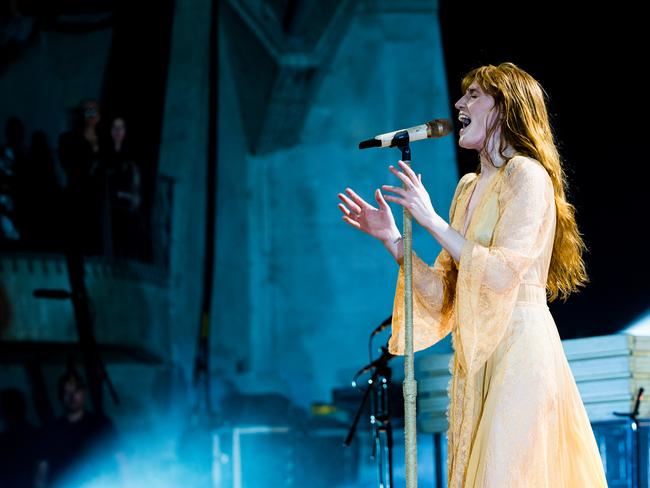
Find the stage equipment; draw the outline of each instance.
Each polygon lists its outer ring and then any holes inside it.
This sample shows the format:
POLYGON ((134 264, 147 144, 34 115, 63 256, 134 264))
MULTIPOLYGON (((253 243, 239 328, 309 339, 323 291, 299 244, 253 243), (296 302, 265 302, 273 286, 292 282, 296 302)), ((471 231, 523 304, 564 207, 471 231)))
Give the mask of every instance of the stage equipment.
MULTIPOLYGON (((405 442, 406 484, 407 488, 417 488, 417 442, 416 413, 417 385, 414 375, 412 281, 412 217, 409 211, 404 207, 403 212, 403 232, 405 300, 405 329, 404 376, 403 387, 405 411, 405 442)), ((410 166, 411 156, 410 142, 412 136, 414 141, 432 137, 440 137, 448 134, 451 130, 451 123, 443 119, 437 119, 424 125, 381 135, 369 140, 359 143, 360 150, 371 147, 397 147, 401 152, 401 160, 410 166)))
POLYGON ((389 389, 392 378, 392 371, 387 363, 395 356, 388 352, 387 346, 381 348, 382 353, 380 357, 361 369, 355 374, 352 382, 353 386, 357 386, 357 379, 366 372, 373 371, 372 377, 368 380, 364 395, 344 443, 345 447, 350 446, 359 421, 367 401, 370 397, 370 422, 372 429, 373 448, 371 457, 375 459, 377 464, 377 471, 379 488, 393 488, 393 461, 392 454, 393 442, 392 427, 389 408, 389 389))

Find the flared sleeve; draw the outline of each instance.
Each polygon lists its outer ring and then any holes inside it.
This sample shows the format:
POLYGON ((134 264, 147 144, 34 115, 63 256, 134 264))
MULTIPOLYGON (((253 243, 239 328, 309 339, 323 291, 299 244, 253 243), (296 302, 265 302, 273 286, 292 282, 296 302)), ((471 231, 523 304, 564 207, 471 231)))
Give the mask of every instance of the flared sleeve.
MULTIPOLYGON (((438 256, 433 266, 429 266, 413 252, 412 256, 413 281, 413 343, 414 351, 418 351, 429 347, 444 338, 451 330, 450 310, 443 314, 444 280, 446 267, 452 265, 450 256, 443 249, 438 256)), ((392 324, 392 334, 389 340, 389 352, 398 355, 403 355, 405 350, 404 309, 404 268, 402 264, 399 270, 393 307, 392 324)))
MULTIPOLYGON (((414 351, 418 351, 431 346, 438 342, 451 332, 453 320, 453 307, 444 307, 445 287, 451 285, 447 277, 450 270, 456 266, 448 252, 443 249, 436 258, 433 266, 428 266, 413 250, 412 254, 413 284, 413 341, 414 351)), ((405 321, 404 304, 405 283, 404 278, 404 265, 400 264, 393 304, 392 325, 392 333, 388 344, 390 353, 397 355, 403 355, 405 350, 405 334, 404 325, 405 321)), ((475 174, 471 173, 466 175, 459 181, 450 208, 450 221, 453 220, 457 199, 475 174)))
POLYGON ((464 369, 468 376, 476 372, 488 359, 502 339, 510 321, 518 294, 519 286, 523 281, 524 276, 543 251, 553 229, 554 215, 554 196, 552 184, 546 170, 537 162, 528 158, 518 157, 511 161, 505 169, 498 198, 499 214, 489 247, 468 239, 463 247, 460 257, 455 300, 455 317, 461 344, 464 369))

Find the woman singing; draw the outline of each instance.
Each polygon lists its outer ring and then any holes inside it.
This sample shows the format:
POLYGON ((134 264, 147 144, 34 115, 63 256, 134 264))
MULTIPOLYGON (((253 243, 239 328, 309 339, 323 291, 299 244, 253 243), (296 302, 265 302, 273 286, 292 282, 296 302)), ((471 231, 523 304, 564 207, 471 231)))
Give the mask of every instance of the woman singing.
POLYGON ((452 377, 449 385, 448 480, 449 488, 512 488, 607 487, 597 444, 546 301, 566 297, 588 282, 582 255, 584 245, 576 224, 573 206, 565 200, 565 177, 549 123, 543 89, 534 78, 510 62, 496 66, 483 66, 468 73, 462 81, 463 96, 455 103, 461 125, 459 146, 477 151, 480 161, 477 172, 464 175, 456 188, 447 223, 433 207, 421 176, 401 161, 389 170, 405 184, 405 188, 387 185, 375 191, 376 209, 348 188, 339 205, 346 223, 380 240, 400 265, 394 302, 390 353, 404 354, 404 290, 403 243, 387 201, 402 205, 444 247, 431 267, 413 253, 413 304, 414 350, 426 349, 451 333, 454 353, 450 366, 452 377))

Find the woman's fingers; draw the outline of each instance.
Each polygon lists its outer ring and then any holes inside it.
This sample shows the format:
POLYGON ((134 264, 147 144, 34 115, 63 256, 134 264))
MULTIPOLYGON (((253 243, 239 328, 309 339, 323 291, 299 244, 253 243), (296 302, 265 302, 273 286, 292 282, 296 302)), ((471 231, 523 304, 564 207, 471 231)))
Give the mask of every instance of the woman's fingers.
POLYGON ((406 191, 402 188, 389 185, 382 185, 382 188, 386 191, 392 192, 404 197, 406 196, 406 191))
POLYGON ((390 167, 389 165, 389 170, 404 183, 408 186, 413 184, 410 180, 405 174, 401 172, 391 165, 390 167))
POLYGON ((388 207, 388 205, 383 196, 380 190, 381 189, 376 189, 375 194, 375 198, 378 203, 380 208, 384 209, 384 208, 388 207))
POLYGON ((340 203, 339 202, 338 207, 342 212, 344 216, 351 216, 352 214, 348 208, 344 205, 340 203))
POLYGON ((405 206, 409 203, 405 200, 404 199, 389 195, 386 195, 384 198, 388 201, 396 203, 400 205, 405 206))
POLYGON ((418 182, 418 178, 417 176, 411 167, 403 161, 399 160, 398 163, 399 164, 401 168, 410 180, 414 183, 418 182))
POLYGON ((339 193, 338 196, 350 209, 353 212, 357 214, 361 213, 361 208, 355 203, 351 200, 345 194, 339 193))
POLYGON ((361 229, 360 223, 356 221, 347 216, 343 216, 342 219, 346 222, 353 227, 357 229, 361 229))
POLYGON ((348 209, 343 204, 339 203, 338 207, 342 212, 343 214, 342 219, 350 225, 358 229, 361 229, 360 223, 354 219, 355 215, 348 209))
POLYGON ((374 208, 370 205, 358 195, 350 188, 346 188, 346 192, 350 197, 358 206, 360 211, 361 208, 374 208))

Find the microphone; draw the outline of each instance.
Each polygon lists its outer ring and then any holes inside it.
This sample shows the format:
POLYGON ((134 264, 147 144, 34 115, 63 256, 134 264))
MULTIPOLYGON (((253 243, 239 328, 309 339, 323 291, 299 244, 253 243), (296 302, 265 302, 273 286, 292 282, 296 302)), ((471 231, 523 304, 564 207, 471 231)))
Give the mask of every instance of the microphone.
POLYGON ((393 147, 397 146, 395 136, 405 131, 408 136, 407 143, 429 138, 438 138, 448 135, 452 129, 452 125, 450 121, 446 119, 435 119, 420 125, 400 130, 378 135, 371 139, 363 141, 359 144, 359 149, 365 149, 375 147, 393 147))
POLYGON ((389 326, 391 325, 392 321, 392 315, 391 315, 378 326, 373 330, 370 337, 374 337, 376 335, 381 332, 389 326))

